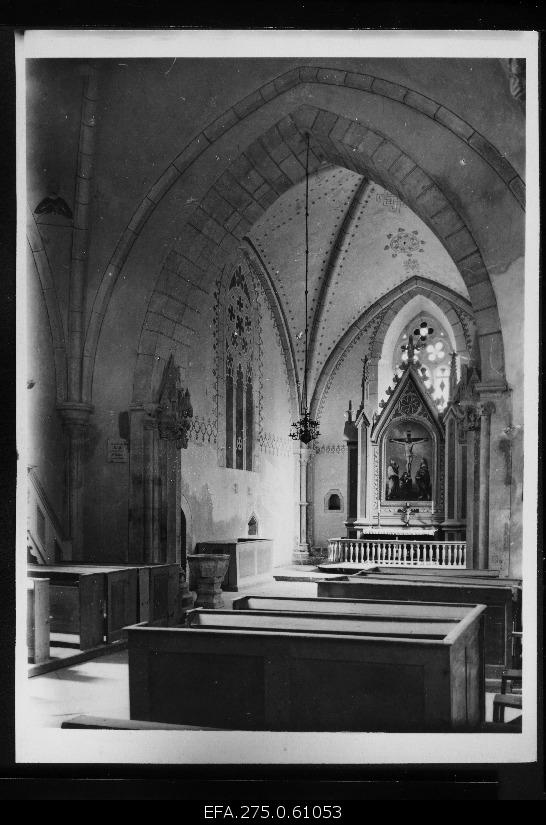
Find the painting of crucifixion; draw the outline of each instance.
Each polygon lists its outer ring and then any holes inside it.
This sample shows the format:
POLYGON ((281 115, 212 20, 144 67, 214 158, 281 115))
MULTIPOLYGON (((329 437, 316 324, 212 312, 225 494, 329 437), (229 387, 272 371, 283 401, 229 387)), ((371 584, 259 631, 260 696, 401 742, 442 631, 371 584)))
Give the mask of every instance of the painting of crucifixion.
POLYGON ((397 501, 401 500, 408 501, 413 500, 432 501, 432 485, 431 476, 433 464, 433 444, 431 436, 427 429, 417 421, 392 424, 385 437, 385 450, 384 495, 387 500, 397 501))

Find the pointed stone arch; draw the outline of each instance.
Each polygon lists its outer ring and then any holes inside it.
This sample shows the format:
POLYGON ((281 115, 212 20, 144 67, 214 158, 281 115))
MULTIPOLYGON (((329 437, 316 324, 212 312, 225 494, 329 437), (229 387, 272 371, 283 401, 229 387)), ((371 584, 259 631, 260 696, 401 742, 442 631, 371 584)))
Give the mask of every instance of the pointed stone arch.
POLYGON ((37 223, 28 209, 27 222, 27 238, 31 254, 39 277, 40 285, 46 308, 50 329, 54 360, 56 383, 56 401, 60 404, 66 400, 67 386, 67 362, 66 339, 55 281, 46 250, 37 223))
POLYGON ((387 330, 401 308, 414 296, 424 294, 444 311, 452 326, 457 344, 462 352, 467 351, 469 334, 464 327, 462 316, 472 318, 472 308, 470 302, 454 290, 421 276, 414 276, 393 288, 367 309, 361 315, 341 337, 324 364, 314 389, 311 401, 311 414, 320 419, 322 408, 337 373, 351 349, 368 333, 369 338, 367 355, 371 358, 377 359, 381 351, 387 330))
MULTIPOLYGON (((323 161, 340 165, 374 180, 404 201, 435 233, 455 262, 468 288, 480 337, 480 346, 489 375, 483 375, 483 381, 497 384, 504 371, 502 335, 495 296, 486 267, 470 227, 440 185, 411 157, 384 134, 334 112, 305 104, 295 105, 291 112, 250 142, 242 153, 221 172, 214 183, 198 200, 198 205, 181 230, 179 246, 184 252, 174 252, 169 268, 174 275, 178 317, 184 315, 196 291, 207 291, 209 282, 253 224, 276 198, 304 176, 305 132, 311 135, 310 171, 314 172, 323 161)), ((497 171, 513 194, 520 192, 518 176, 508 162, 492 147, 484 148, 487 143, 473 128, 438 104, 429 107, 425 98, 395 84, 366 76, 359 87, 353 73, 297 69, 269 85, 274 93, 268 97, 262 88, 205 129, 171 164, 144 199, 128 225, 111 259, 95 299, 87 332, 84 355, 85 397, 90 397, 94 363, 100 330, 115 282, 145 223, 166 194, 196 163, 205 162, 208 150, 240 120, 250 117, 274 97, 301 83, 315 82, 342 85, 348 80, 350 88, 385 96, 416 109, 452 131, 497 171)))

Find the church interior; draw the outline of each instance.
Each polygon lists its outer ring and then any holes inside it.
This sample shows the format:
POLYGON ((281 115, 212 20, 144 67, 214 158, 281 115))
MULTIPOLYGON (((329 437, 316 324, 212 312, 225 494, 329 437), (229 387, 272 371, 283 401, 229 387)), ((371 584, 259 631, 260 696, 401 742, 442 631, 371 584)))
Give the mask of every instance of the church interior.
POLYGON ((451 58, 264 58, 30 59, 26 62, 27 253, 24 476, 26 493, 29 694, 36 724, 50 727, 396 731, 521 731, 525 263, 525 61, 451 58))

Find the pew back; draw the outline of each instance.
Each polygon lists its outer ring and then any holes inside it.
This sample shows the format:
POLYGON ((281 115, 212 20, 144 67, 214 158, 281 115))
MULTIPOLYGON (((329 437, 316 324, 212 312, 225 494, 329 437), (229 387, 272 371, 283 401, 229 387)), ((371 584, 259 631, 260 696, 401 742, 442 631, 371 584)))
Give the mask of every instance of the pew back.
POLYGON ((93 565, 64 564, 60 565, 30 565, 27 574, 33 578, 50 578, 51 633, 66 636, 79 636, 79 648, 84 650, 122 638, 124 626, 137 620, 137 569, 93 565))
POLYGON ((457 625, 459 618, 443 619, 412 618, 410 619, 352 615, 342 616, 309 612, 304 613, 277 611, 224 611, 195 609, 187 614, 187 627, 236 628, 250 630, 326 633, 389 637, 444 639, 457 625))
POLYGON ((434 622, 397 619, 400 636, 376 633, 384 618, 306 614, 193 611, 192 620, 197 626, 178 628, 161 628, 140 625, 128 628, 131 719, 252 730, 442 731, 479 729, 484 717, 482 606, 469 607, 460 620, 434 622), (418 628, 426 625, 427 634, 420 637, 418 628))
POLYGON ((138 621, 147 621, 169 625, 176 622, 177 602, 180 568, 178 564, 148 564, 144 565, 76 563, 63 562, 55 565, 30 565, 28 575, 33 578, 49 577, 51 600, 51 632, 65 637, 54 641, 65 641, 67 636, 79 636, 79 645, 82 650, 118 641, 124 637, 124 628, 138 621))
POLYGON ((428 619, 434 621, 457 619, 464 617, 468 611, 468 605, 461 604, 432 602, 416 602, 378 601, 374 599, 323 598, 275 597, 249 595, 233 600, 232 610, 265 611, 294 611, 299 613, 306 612, 329 614, 351 614, 382 617, 406 619, 428 619))
POLYGON ((420 600, 469 604, 482 604, 486 606, 485 623, 485 647, 486 677, 499 678, 503 670, 512 665, 512 631, 518 627, 521 605, 521 588, 511 581, 496 579, 472 579, 436 580, 408 574, 394 576, 371 573, 362 578, 354 578, 347 581, 318 581, 318 596, 351 599, 381 599, 406 601, 416 601, 420 600))

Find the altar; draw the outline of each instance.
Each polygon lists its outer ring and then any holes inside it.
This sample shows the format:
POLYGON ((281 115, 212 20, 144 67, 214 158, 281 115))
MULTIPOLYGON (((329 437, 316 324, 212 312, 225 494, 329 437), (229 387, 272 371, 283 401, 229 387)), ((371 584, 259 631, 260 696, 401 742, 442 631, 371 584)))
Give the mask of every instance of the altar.
POLYGON ((362 400, 354 421, 345 426, 346 437, 356 448, 348 452, 357 465, 349 475, 357 492, 351 497, 356 503, 356 510, 349 514, 345 522, 346 538, 364 541, 404 543, 431 541, 436 542, 443 539, 445 468, 445 438, 442 417, 415 363, 410 360, 402 367, 402 375, 395 374, 386 393, 386 400, 380 402, 379 408, 368 417, 366 410, 364 377, 362 400))

